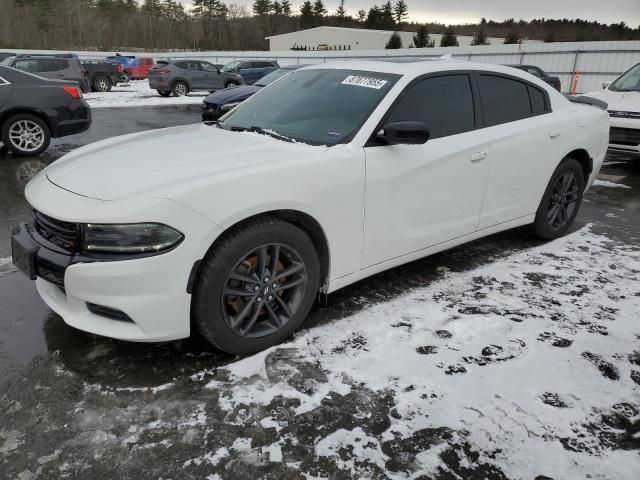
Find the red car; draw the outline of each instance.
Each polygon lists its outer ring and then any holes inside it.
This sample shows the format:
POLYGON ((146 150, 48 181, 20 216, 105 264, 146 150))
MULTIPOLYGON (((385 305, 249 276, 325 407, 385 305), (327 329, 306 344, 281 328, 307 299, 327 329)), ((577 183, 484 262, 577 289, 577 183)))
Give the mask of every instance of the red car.
POLYGON ((122 65, 123 69, 123 74, 125 77, 125 81, 132 79, 144 79, 148 78, 149 70, 154 66, 155 62, 153 58, 145 57, 138 57, 118 55, 115 56, 107 57, 107 61, 116 63, 122 65))

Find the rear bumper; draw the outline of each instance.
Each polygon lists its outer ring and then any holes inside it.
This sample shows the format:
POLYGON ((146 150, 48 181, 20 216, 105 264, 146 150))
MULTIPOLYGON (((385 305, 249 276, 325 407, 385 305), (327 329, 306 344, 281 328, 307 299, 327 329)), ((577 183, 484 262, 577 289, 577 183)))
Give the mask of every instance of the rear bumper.
POLYGON ((149 79, 149 85, 151 89, 168 91, 170 88, 169 84, 167 79, 155 79, 153 80, 149 79))
POLYGON ((73 100, 69 106, 59 110, 55 119, 51 121, 52 132, 52 136, 56 138, 72 135, 83 132, 90 128, 92 121, 91 109, 85 100, 73 100))

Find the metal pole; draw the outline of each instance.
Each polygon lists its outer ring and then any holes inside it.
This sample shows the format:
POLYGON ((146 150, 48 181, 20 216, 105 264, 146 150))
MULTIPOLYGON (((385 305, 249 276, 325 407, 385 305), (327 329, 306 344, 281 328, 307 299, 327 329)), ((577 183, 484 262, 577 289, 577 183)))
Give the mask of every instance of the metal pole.
POLYGON ((580 51, 576 49, 571 74, 569 89, 570 91, 572 88, 576 73, 576 72, 580 51))

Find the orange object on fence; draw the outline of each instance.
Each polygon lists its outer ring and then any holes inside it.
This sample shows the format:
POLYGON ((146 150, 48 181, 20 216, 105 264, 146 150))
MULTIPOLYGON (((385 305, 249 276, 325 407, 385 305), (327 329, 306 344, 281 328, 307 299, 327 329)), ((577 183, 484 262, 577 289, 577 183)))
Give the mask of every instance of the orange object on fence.
POLYGON ((580 71, 576 70, 573 75, 571 85, 570 91, 571 95, 575 95, 577 92, 577 88, 579 83, 580 77, 580 71))

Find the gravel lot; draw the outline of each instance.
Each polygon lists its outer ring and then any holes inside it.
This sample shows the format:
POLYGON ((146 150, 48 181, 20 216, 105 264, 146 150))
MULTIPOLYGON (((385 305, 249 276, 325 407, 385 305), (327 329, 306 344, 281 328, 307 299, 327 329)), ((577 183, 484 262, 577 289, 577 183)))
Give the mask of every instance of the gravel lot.
MULTIPOLYGON (((10 267, 6 239, 0 242, 0 478, 113 478, 115 469, 121 479, 373 478, 472 479, 636 479, 640 470, 640 235, 640 164, 611 159, 584 203, 571 235, 548 244, 532 240, 524 229, 503 233, 386 272, 330 295, 325 304, 316 306, 303 330, 285 344, 246 358, 232 357, 216 352, 195 338, 170 344, 137 345, 92 336, 72 329, 40 302, 33 285, 10 267)), ((21 193, 25 180, 47 163, 84 142, 131 131, 198 121, 198 109, 187 107, 96 110, 94 126, 87 134, 58 142, 47 156, 28 162, 0 154, 0 182, 8 187, 0 195, 1 228, 29 215, 21 193)))

